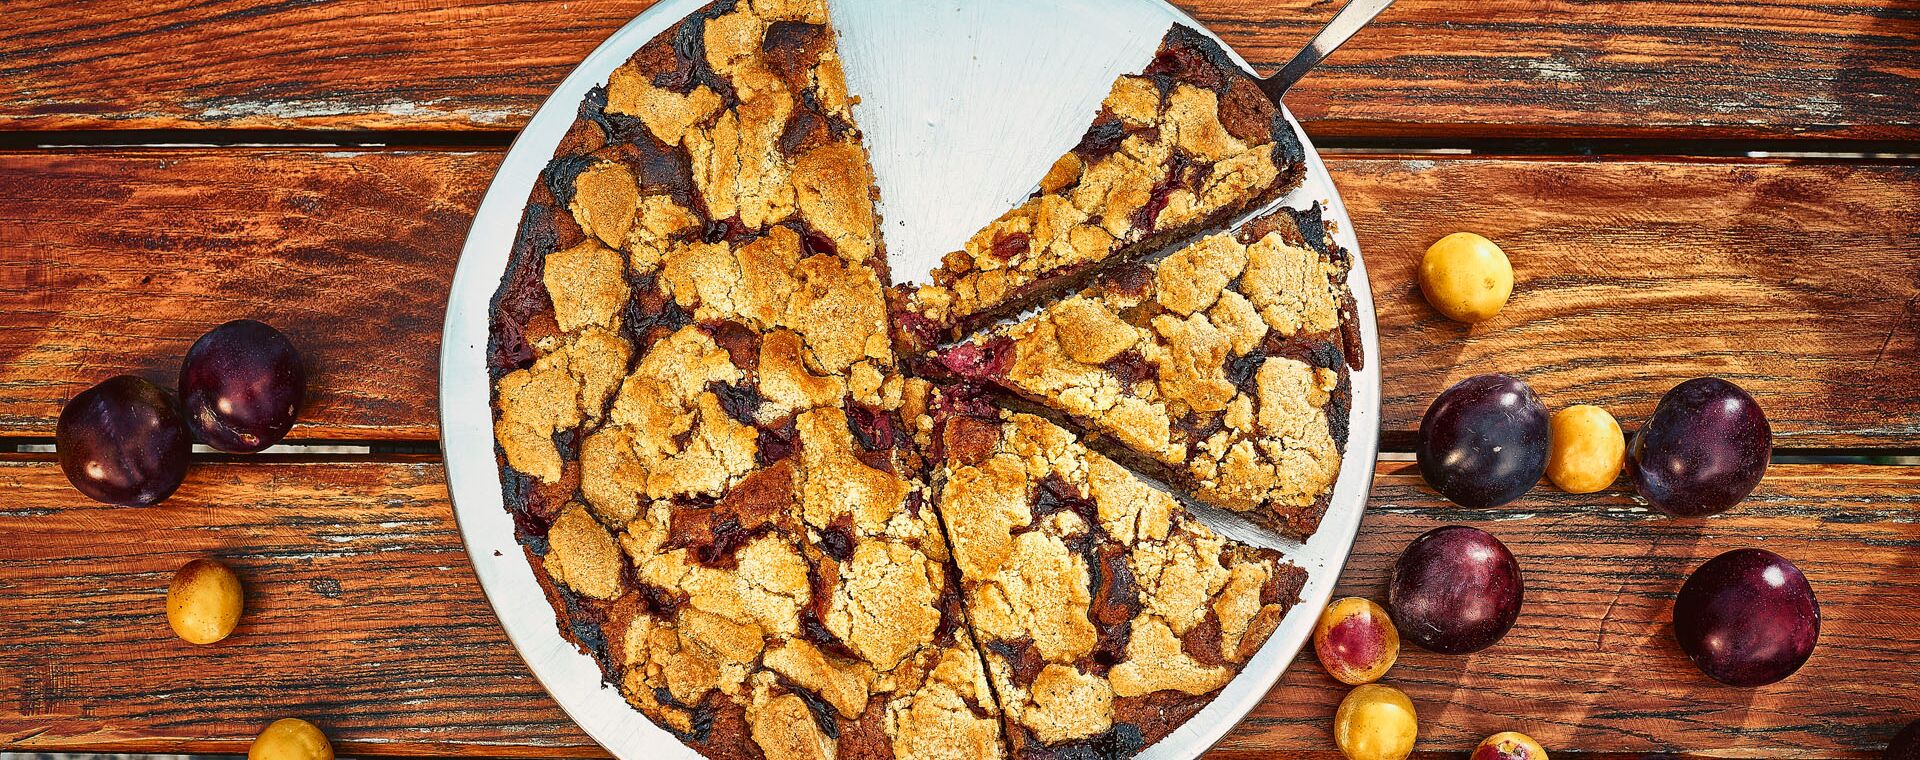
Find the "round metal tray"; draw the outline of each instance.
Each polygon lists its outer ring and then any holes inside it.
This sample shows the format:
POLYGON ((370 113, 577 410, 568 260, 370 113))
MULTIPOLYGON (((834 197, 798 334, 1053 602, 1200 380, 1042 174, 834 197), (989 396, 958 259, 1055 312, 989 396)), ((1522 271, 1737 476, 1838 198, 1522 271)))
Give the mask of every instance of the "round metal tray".
MULTIPOLYGON (((1028 195, 1054 159, 1075 144, 1116 76, 1144 67, 1171 23, 1206 28, 1161 0, 918 0, 829 0, 851 91, 861 98, 854 111, 874 163, 891 269, 900 281, 922 279, 943 254, 1028 195)), ((440 404, 441 440, 455 513, 478 578, 502 625, 530 669, 570 717, 609 752, 630 760, 699 756, 629 706, 615 688, 604 685, 596 662, 560 637, 555 614, 535 579, 503 504, 494 448, 485 354, 491 297, 500 282, 528 194, 573 119, 579 101, 638 47, 706 2, 702 0, 663 0, 610 36, 557 87, 513 144, 476 214, 453 281, 442 339, 440 404)), ((1352 285, 1366 368, 1353 374, 1349 443, 1330 507, 1317 533, 1304 546, 1204 509, 1201 518, 1229 536, 1281 549, 1310 572, 1302 600, 1245 669, 1196 717, 1140 756, 1190 759, 1215 743, 1259 702, 1305 643, 1347 557, 1370 489, 1379 428, 1379 347, 1370 292, 1347 213, 1317 153, 1301 132, 1309 169, 1302 187, 1281 202, 1298 208, 1320 201, 1341 245, 1353 253, 1352 285)))

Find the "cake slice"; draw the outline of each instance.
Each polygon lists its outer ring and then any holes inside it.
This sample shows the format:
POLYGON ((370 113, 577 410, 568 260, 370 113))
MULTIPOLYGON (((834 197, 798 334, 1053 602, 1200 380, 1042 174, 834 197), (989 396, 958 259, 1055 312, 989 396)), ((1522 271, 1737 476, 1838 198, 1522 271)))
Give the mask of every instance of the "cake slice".
POLYGON ((1350 327, 1346 253, 1331 243, 1316 207, 1304 212, 1284 208, 1229 233, 1214 234, 1155 262, 1117 268, 1088 288, 1017 323, 997 327, 937 356, 938 366, 961 377, 993 384, 1097 434, 1096 445, 1107 453, 1209 505, 1235 511, 1284 534, 1303 539, 1314 532, 1331 496, 1346 440, 1350 393, 1347 364, 1359 355, 1350 327))
MULTIPOLYGON (((947 570, 948 555, 938 524, 914 478, 894 472, 891 424, 864 419, 865 406, 810 408, 777 427, 790 443, 760 450, 778 458, 756 470, 716 503, 654 502, 619 532, 619 546, 632 565, 632 590, 613 605, 609 626, 619 683, 631 703, 709 757, 852 758, 1004 758, 1001 727, 979 651, 962 621, 959 586, 947 570)), ((549 572, 565 556, 548 553, 549 572)))
POLYGON ((949 397, 940 401, 937 422, 936 503, 949 534, 972 631, 984 652, 1014 757, 1128 757, 1160 740, 1204 707, 1245 666, 1296 602, 1307 574, 1275 552, 1226 540, 1184 513, 1171 498, 1076 441, 1069 432, 1037 416, 998 412, 984 402, 949 397))
POLYGON ((1143 72, 1118 78, 1079 144, 1051 167, 1033 197, 1001 216, 944 259, 927 284, 895 290, 896 332, 906 352, 913 355, 1051 296, 1080 287, 1089 273, 1148 254, 1271 202, 1293 188, 1302 176, 1302 147, 1283 115, 1261 92, 1254 77, 1234 65, 1217 43, 1189 27, 1174 25, 1143 72))

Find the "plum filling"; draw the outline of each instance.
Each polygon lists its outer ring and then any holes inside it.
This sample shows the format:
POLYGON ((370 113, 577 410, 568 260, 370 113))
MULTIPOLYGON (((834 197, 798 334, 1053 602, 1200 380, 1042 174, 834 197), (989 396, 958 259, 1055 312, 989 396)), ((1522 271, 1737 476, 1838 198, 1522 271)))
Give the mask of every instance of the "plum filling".
POLYGON ((715 393, 723 410, 729 417, 743 424, 751 425, 755 424, 755 413, 761 403, 761 397, 756 387, 745 385, 732 385, 715 382, 708 385, 709 390, 715 393))
POLYGON ((1022 754, 1031 760, 1123 760, 1134 756, 1145 747, 1145 735, 1137 726, 1125 723, 1116 723, 1110 730, 1086 739, 1057 745, 1028 747, 1022 754))
POLYGON ((818 255, 837 256, 837 247, 832 240, 816 230, 802 225, 803 229, 799 230, 799 235, 803 257, 818 255))
POLYGON ((1130 638, 1133 613, 1140 607, 1136 581, 1126 557, 1126 550, 1116 544, 1107 544, 1098 550, 1082 552, 1088 559, 1089 581, 1093 597, 1089 609, 1089 618, 1100 626, 1096 643, 1086 659, 1091 665, 1082 669, 1095 674, 1105 674, 1107 670, 1125 660, 1125 652, 1130 638))
POLYGON ((1134 229, 1145 231, 1154 229, 1158 217, 1168 204, 1173 193, 1177 190, 1194 186, 1203 179, 1199 170, 1185 151, 1174 150, 1165 174, 1152 188, 1147 202, 1135 210, 1129 220, 1134 229))
POLYGON ((1118 151, 1128 134, 1126 125, 1110 113, 1102 112, 1072 151, 1090 163, 1106 157, 1118 151))
POLYGON ((819 546, 822 552, 836 561, 843 563, 851 561, 854 547, 854 539, 851 527, 852 520, 851 515, 842 515, 820 531, 819 546))
POLYGON ((1156 53, 1155 58, 1143 71, 1144 75, 1165 83, 1186 83, 1216 91, 1224 89, 1228 83, 1222 60, 1224 56, 1213 53, 1219 50, 1216 44, 1196 31, 1176 24, 1169 32, 1166 40, 1156 53))
POLYGON ((979 381, 992 380, 1005 377, 1013 361, 1012 339, 1002 336, 979 342, 971 342, 956 346, 942 353, 938 358, 939 364, 947 370, 963 378, 979 381))
POLYGON ((1138 349, 1127 349, 1101 364, 1104 371, 1110 374, 1120 383, 1123 388, 1156 378, 1158 374, 1157 368, 1147 361, 1138 349))
POLYGON ((927 318, 910 310, 897 310, 894 314, 894 327, 900 341, 908 350, 917 347, 921 349, 930 348, 940 343, 946 332, 942 326, 927 318))
POLYGON ((488 360, 489 369, 499 374, 530 366, 537 357, 526 335, 527 324, 537 315, 552 312, 553 306, 543 283, 544 256, 557 248, 552 206, 531 203, 523 217, 513 255, 515 265, 510 267, 511 279, 504 283, 495 297, 488 360))
POLYGON ((829 739, 838 739, 840 734, 836 712, 826 701, 813 691, 793 684, 782 678, 782 684, 786 686, 790 692, 800 697, 806 705, 816 724, 829 739))
POLYGON ((1030 640, 1022 638, 1014 640, 993 641, 984 645, 987 649, 1003 658, 1009 671, 1009 677, 1014 683, 1029 687, 1047 662, 1030 640))
POLYGON ((780 424, 759 427, 757 433, 758 463, 763 466, 785 459, 793 454, 798 447, 797 427, 793 418, 788 418, 780 424))
POLYGON ((747 238, 750 232, 737 215, 725 219, 710 221, 706 226, 702 235, 702 240, 710 244, 724 242, 737 243, 747 238))
POLYGON ((1228 379, 1241 393, 1257 394, 1256 382, 1258 370, 1268 356, 1257 348, 1244 355, 1229 358, 1225 370, 1228 379))
POLYGON ((999 234, 993 240, 990 251, 992 255, 1002 261, 1007 261, 1017 256, 1027 254, 1031 248, 1031 237, 1027 233, 1017 232, 999 234))
POLYGON ((1155 273, 1152 267, 1137 263, 1128 263, 1111 269, 1103 278, 1102 283, 1105 289, 1115 295, 1136 299, 1145 297, 1154 284, 1155 273))
POLYGON ((702 326, 716 344, 727 352, 732 363, 737 367, 749 373, 757 372, 760 340, 759 334, 752 329, 734 322, 723 321, 715 323, 707 323, 702 326))
POLYGON ((800 613, 799 629, 801 637, 813 644, 822 651, 850 660, 860 660, 856 653, 823 623, 825 611, 834 593, 831 585, 818 568, 810 563, 808 573, 811 590, 811 601, 800 613))
POLYGON ((641 608, 651 617, 664 620, 673 620, 683 600, 676 593, 657 586, 642 584, 632 584, 636 590, 641 608))
POLYGON ((945 581, 939 601, 941 616, 934 633, 934 644, 943 647, 953 647, 957 642, 957 632, 964 623, 964 612, 958 592, 961 582, 957 566, 951 563, 946 563, 941 567, 945 577, 945 581))
POLYGON ((621 328, 622 334, 633 346, 641 348, 633 359, 638 360, 644 349, 692 322, 692 317, 658 287, 657 278, 650 275, 629 281, 632 292, 621 328))
POLYGON ((1034 493, 1031 508, 1033 516, 1032 524, 1036 526, 1046 517, 1061 511, 1070 511, 1077 515, 1090 526, 1098 524, 1097 507, 1093 501, 1083 496, 1071 485, 1067 483, 1057 474, 1049 473, 1038 485, 1034 493))
POLYGON ((861 447, 869 451, 888 451, 893 448, 895 441, 894 427, 890 415, 883 411, 873 409, 863 404, 851 403, 847 407, 847 415, 848 427, 861 447))

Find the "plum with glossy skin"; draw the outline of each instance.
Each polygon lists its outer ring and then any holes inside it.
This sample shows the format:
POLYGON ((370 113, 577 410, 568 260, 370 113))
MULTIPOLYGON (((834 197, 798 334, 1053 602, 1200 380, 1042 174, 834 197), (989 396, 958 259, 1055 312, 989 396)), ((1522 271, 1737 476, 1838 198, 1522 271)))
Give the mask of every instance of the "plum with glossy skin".
POLYGON ((1920 760, 1920 720, 1915 720, 1898 732, 1890 742, 1883 755, 1883 760, 1920 760))
POLYGON ((75 396, 64 406, 56 424, 56 449, 63 472, 78 491, 97 501, 126 506, 147 506, 158 503, 172 494, 184 479, 191 451, 191 437, 169 394, 146 380, 124 374, 105 381, 75 396))
POLYGON ((1485 738, 1475 749, 1468 760, 1548 760, 1548 755, 1540 744, 1524 733, 1509 731, 1495 734, 1485 738))
POLYGON ((1706 562, 1688 578, 1676 599, 1673 616, 1675 635, 1686 654, 1705 674, 1728 685, 1749 687, 1775 683, 1794 673, 1813 654, 1820 628, 1820 614, 1816 597, 1803 572, 1784 557, 1762 549, 1747 548, 1726 552, 1706 562))
POLYGON ((1365 684, 1357 687, 1344 698, 1336 712, 1334 731, 1337 746, 1348 760, 1403 760, 1411 753, 1417 737, 1417 714, 1410 700, 1397 688, 1376 684, 1365 684))
POLYGON ((195 342, 184 359, 179 382, 182 404, 189 423, 200 440, 213 448, 232 453, 255 453, 281 440, 293 425, 305 392, 306 376, 299 352, 282 333, 258 320, 233 320, 211 330, 195 342))
POLYGON ((1549 416, 1543 403, 1523 381, 1503 374, 1485 374, 1468 378, 1443 391, 1428 408, 1418 428, 1416 458, 1425 481, 1449 500, 1467 507, 1490 507, 1507 503, 1526 493, 1544 475, 1549 452, 1549 416))
POLYGON ((1626 453, 1625 468, 1639 495, 1655 508, 1676 517, 1700 517, 1725 511, 1746 497, 1762 479, 1770 457, 1772 438, 1769 422, 1754 398, 1729 381, 1711 377, 1689 380, 1666 392, 1650 418, 1637 431, 1626 453))
POLYGON ((1370 683, 1383 677, 1396 660, 1400 645, 1399 636, 1387 612, 1377 604, 1364 598, 1350 597, 1336 601, 1324 610, 1314 629, 1313 644, 1317 657, 1330 676, 1349 686, 1370 683))
POLYGON ((1464 654, 1486 648, 1501 639, 1517 619, 1524 597, 1522 574, 1516 559, 1501 541, 1482 530, 1466 526, 1447 526, 1427 532, 1409 544, 1396 562, 1390 586, 1388 607, 1401 636, 1428 650, 1445 654, 1464 654))

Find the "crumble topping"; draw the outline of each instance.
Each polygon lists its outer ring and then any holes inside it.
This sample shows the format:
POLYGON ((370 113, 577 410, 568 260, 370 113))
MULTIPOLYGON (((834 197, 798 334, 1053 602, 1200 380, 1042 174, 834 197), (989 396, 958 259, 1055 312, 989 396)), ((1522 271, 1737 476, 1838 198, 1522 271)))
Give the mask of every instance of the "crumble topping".
POLYGON ((1223 53, 1209 40, 1176 27, 1146 72, 1117 79, 1081 144, 1053 164, 1034 197, 1003 215, 944 258, 927 285, 899 291, 900 309, 909 315, 899 338, 906 347, 923 350, 1048 293, 1094 265, 1135 260, 1166 240, 1188 236, 1281 196, 1299 179, 1301 150, 1287 124, 1265 98, 1236 95, 1255 86, 1249 76, 1226 63, 1223 53))
MULTIPOLYGON (((717 758, 975 758, 1132 753, 1157 740, 1196 712, 1268 638, 1293 602, 1305 575, 1272 553, 1219 538, 1183 514, 1169 497, 1039 417, 976 415, 988 406, 901 371, 896 345, 920 349, 937 333, 1041 296, 1058 281, 1124 261, 1283 193, 1301 169, 1290 129, 1210 41, 1177 26, 1145 71, 1116 81, 1083 143, 1052 165, 1037 196, 970 239, 921 291, 891 293, 870 170, 823 0, 717 0, 642 47, 582 103, 578 118, 533 191, 495 307, 489 351, 505 501, 567 638, 594 657, 633 707, 704 755, 717 758)), ((1262 299, 1243 287, 1310 288, 1320 260, 1221 244, 1168 277, 1158 307, 1126 311, 1087 293, 1060 303, 1040 322, 1047 350, 1015 360, 1018 371, 1133 436, 1128 443, 1207 450, 1222 480, 1261 470, 1286 478, 1323 460, 1286 459, 1321 432, 1343 376, 1310 357, 1272 351, 1270 335, 1313 335, 1337 327, 1339 302, 1296 293, 1262 299), (1188 409, 1208 409, 1266 437, 1256 441, 1190 436, 1188 409), (1251 388, 1226 361, 1266 351, 1251 388)))
POLYGON ((954 411, 965 403, 950 403, 935 419, 945 457, 938 464, 936 504, 951 533, 967 609, 1001 704, 1015 755, 1070 748, 1081 742, 1120 743, 1134 751, 1161 738, 1206 703, 1271 633, 1296 596, 1306 574, 1271 551, 1236 545, 1184 515, 1170 497, 1078 442, 1069 432, 1038 417, 1008 412, 992 416, 954 411))
POLYGON ((939 364, 956 375, 989 382, 1061 413, 1110 437, 1109 450, 1207 503, 1246 514, 1285 533, 1304 538, 1315 528, 1340 469, 1346 407, 1344 339, 1338 333, 1345 301, 1345 258, 1324 239, 1310 241, 1304 229, 1319 229, 1317 213, 1284 210, 1255 221, 1238 232, 1210 235, 1156 262, 1120 269, 1083 291, 1047 307, 1029 319, 993 329, 939 355, 939 364))

